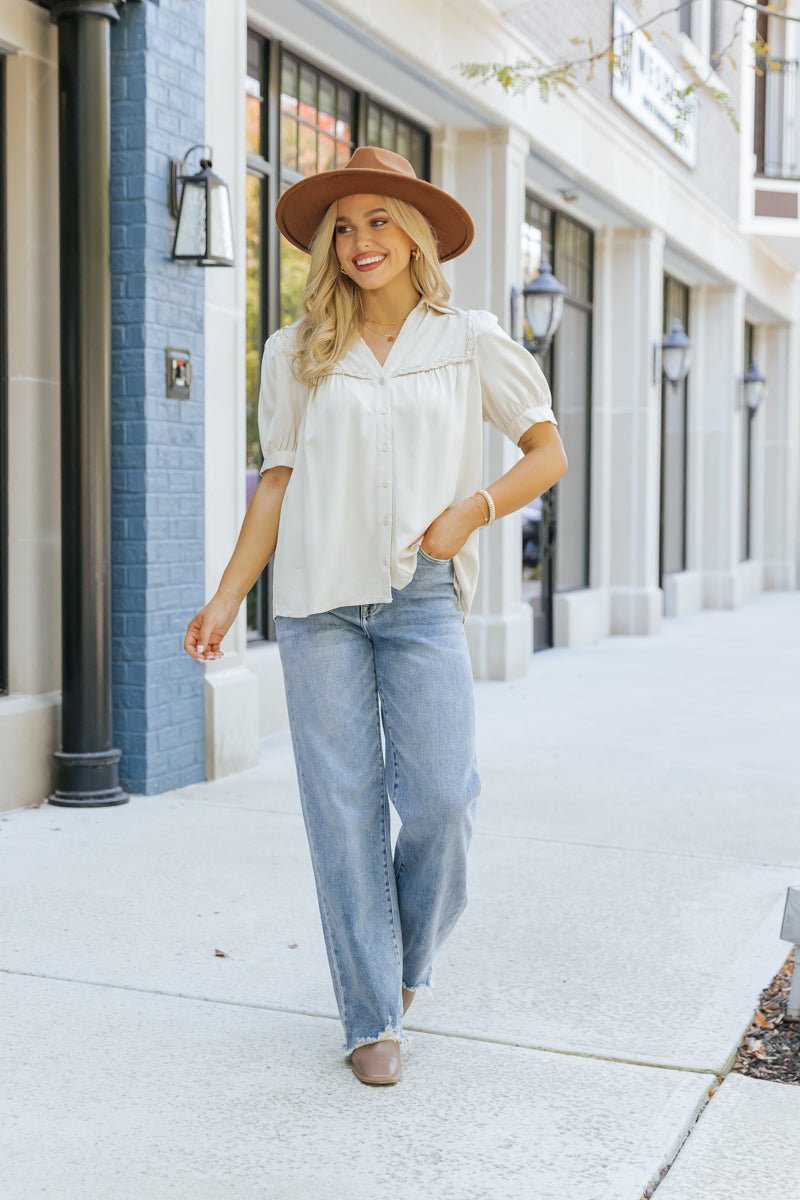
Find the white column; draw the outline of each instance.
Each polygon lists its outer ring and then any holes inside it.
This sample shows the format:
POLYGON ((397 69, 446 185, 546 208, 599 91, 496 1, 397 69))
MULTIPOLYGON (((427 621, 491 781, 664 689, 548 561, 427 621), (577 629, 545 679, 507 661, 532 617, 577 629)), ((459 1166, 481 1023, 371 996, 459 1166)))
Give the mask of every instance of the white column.
POLYGON ((662 339, 663 235, 655 230, 616 228, 609 232, 609 251, 612 275, 608 289, 612 308, 610 326, 610 385, 611 447, 609 575, 610 579, 610 625, 612 634, 653 634, 659 631, 662 609, 662 595, 658 579, 660 418, 660 355, 653 350, 662 339))
POLYGON ((738 286, 715 287, 703 286, 696 289, 693 328, 698 394, 701 408, 703 476, 700 509, 702 513, 702 545, 703 601, 706 608, 735 608, 741 601, 739 549, 742 494, 741 447, 742 425, 740 409, 744 346, 744 290, 738 286))
POLYGON ((790 326, 765 326, 761 339, 766 353, 762 365, 768 381, 768 391, 757 419, 762 422, 763 468, 762 508, 757 515, 764 572, 764 586, 768 589, 793 589, 798 587, 798 515, 800 467, 800 405, 796 402, 800 385, 800 327, 795 323, 790 326))
MULTIPOLYGON (((207 272, 205 312, 206 578, 207 599, 213 594, 234 547, 245 511, 245 201, 246 157, 244 112, 247 13, 244 0, 230 0, 223 6, 205 0, 206 35, 206 141, 214 147, 214 168, 229 185, 233 215, 236 266, 232 269, 207 272)), ((245 664, 247 645, 245 601, 224 642, 225 658, 205 666, 206 766, 210 780, 255 765, 259 748, 259 680, 245 664)))
MULTIPOLYGON (((510 330, 510 294, 512 285, 522 285, 520 251, 525 192, 525 164, 529 146, 529 138, 512 128, 468 132, 444 129, 434 143, 434 182, 451 190, 470 212, 475 224, 475 241, 467 254, 453 261, 449 275, 454 285, 453 302, 462 308, 483 308, 496 313, 502 325, 510 330)), ((479 534, 480 571, 477 592, 466 628, 475 678, 508 679, 523 676, 529 668, 532 649, 532 609, 521 599, 522 581, 521 534, 519 513, 512 513, 479 534)), ((522 454, 501 432, 486 424, 484 438, 484 486, 488 486, 508 470, 522 454)))

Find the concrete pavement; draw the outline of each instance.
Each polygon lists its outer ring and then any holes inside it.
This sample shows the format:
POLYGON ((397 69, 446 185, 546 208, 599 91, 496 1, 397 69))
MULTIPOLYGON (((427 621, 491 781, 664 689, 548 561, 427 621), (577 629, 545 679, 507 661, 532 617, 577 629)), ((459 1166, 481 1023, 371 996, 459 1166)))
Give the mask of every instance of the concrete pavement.
POLYGON ((800 595, 772 592, 733 612, 705 612, 665 622, 659 638, 612 638, 590 647, 536 654, 525 681, 476 684, 482 792, 470 858, 470 905, 437 960, 434 992, 420 992, 405 1022, 412 1038, 400 1086, 368 1089, 356 1081, 343 1056, 287 733, 266 740, 258 770, 109 809, 77 811, 44 806, 0 815, 0 1061, 0 1192, 5 1200, 162 1200, 310 1200, 320 1190, 351 1200, 423 1195, 430 1200, 567 1200, 691 1200, 711 1193, 750 1200, 798 1189, 795 1159, 779 1150, 800 1134, 800 1095, 795 1087, 725 1075, 763 989, 789 952, 778 936, 786 886, 800 882, 800 795, 796 733, 800 595), (719 1181, 744 1133, 759 1139, 766 1110, 769 1150, 727 1190, 719 1181))

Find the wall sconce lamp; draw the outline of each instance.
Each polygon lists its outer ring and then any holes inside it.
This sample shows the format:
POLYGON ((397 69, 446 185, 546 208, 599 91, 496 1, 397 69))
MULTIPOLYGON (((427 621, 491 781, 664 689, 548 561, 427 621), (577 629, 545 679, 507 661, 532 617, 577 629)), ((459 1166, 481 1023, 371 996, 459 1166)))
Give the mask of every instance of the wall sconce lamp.
POLYGON ((751 416, 756 413, 766 394, 767 379, 755 361, 751 362, 742 379, 742 390, 744 402, 751 416))
POLYGON ((560 324, 563 314, 564 298, 567 288, 553 275, 550 263, 545 260, 541 263, 538 275, 524 286, 521 292, 514 286, 511 291, 512 311, 516 312, 519 296, 523 297, 524 311, 522 342, 527 350, 536 355, 545 354, 560 324), (532 334, 532 339, 526 336, 526 325, 532 334))
POLYGON ((172 254, 173 260, 191 262, 200 266, 234 266, 234 246, 230 199, 227 185, 212 171, 211 148, 201 144, 190 147, 182 161, 169 160, 169 206, 171 214, 177 218, 172 254), (198 150, 208 151, 208 157, 200 158, 200 170, 194 174, 185 174, 184 169, 189 155, 198 150), (179 200, 177 191, 180 183, 182 187, 179 200))
POLYGON ((675 318, 670 333, 664 337, 661 344, 662 362, 662 373, 665 380, 673 386, 679 385, 686 377, 690 368, 692 343, 682 326, 680 319, 675 318))

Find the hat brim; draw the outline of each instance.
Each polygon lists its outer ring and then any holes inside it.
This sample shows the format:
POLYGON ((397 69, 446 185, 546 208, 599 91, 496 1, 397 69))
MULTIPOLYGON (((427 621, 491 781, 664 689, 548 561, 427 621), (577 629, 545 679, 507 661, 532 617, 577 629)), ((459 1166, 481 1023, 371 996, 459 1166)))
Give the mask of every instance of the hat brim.
POLYGON ((278 200, 275 213, 276 224, 287 240, 308 254, 311 240, 328 206, 335 200, 347 195, 366 193, 392 196, 414 205, 428 220, 436 233, 440 261, 446 261, 458 256, 468 248, 474 238, 474 226, 468 211, 446 192, 427 181, 393 172, 361 168, 344 168, 318 173, 296 182, 278 200))

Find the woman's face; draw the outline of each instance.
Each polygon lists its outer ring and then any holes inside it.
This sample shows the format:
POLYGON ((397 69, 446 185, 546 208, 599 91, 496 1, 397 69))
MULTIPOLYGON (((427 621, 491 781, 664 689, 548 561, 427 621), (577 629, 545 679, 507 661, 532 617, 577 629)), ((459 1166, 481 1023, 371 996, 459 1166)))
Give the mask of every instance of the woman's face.
POLYGON ((387 209, 383 206, 385 197, 375 194, 354 194, 339 199, 337 203, 337 216, 334 235, 334 243, 339 262, 349 276, 361 287, 367 290, 375 290, 385 286, 399 275, 408 271, 414 242, 392 219, 387 209))

